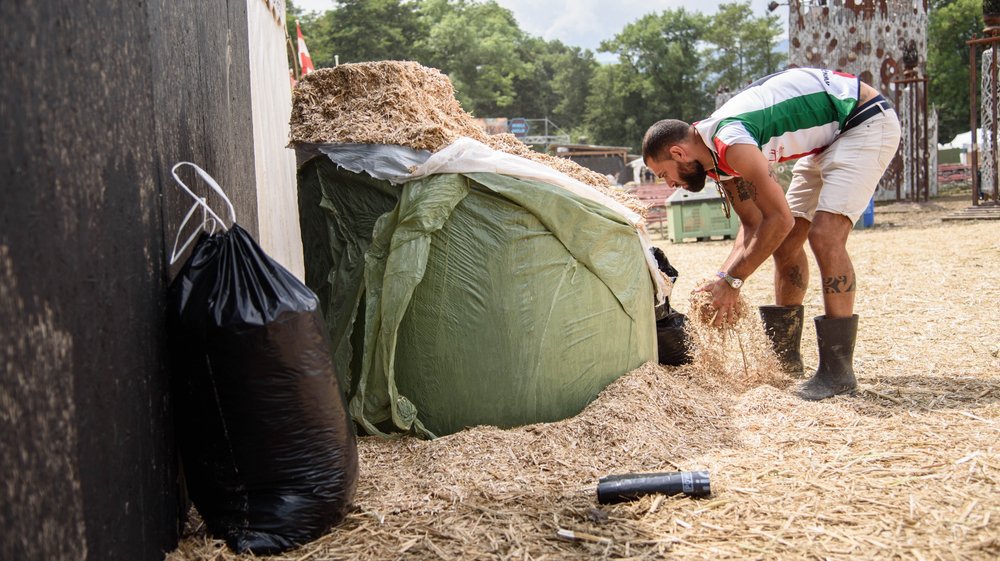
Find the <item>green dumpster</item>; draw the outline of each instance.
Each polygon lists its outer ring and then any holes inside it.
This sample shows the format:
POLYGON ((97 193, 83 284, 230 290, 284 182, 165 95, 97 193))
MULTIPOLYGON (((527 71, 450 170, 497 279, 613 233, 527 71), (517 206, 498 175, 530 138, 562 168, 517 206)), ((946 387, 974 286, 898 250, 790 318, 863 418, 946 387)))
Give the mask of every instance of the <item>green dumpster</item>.
POLYGON ((682 189, 677 190, 667 200, 668 237, 671 242, 698 241, 708 240, 716 237, 725 239, 735 237, 739 228, 739 218, 733 213, 727 218, 722 199, 716 190, 707 187, 699 192, 693 192, 682 189))

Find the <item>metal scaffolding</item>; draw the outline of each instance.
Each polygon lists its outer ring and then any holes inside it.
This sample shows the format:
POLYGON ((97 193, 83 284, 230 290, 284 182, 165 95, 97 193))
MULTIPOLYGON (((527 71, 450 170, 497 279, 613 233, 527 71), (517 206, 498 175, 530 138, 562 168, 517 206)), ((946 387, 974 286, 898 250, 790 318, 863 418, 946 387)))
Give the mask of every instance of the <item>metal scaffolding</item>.
POLYGON ((988 26, 985 30, 986 37, 970 39, 967 43, 970 47, 970 117, 971 145, 969 153, 969 161, 972 172, 972 191, 973 207, 983 203, 1000 204, 997 167, 998 155, 997 147, 998 129, 998 46, 1000 46, 1000 27, 988 26), (982 107, 977 101, 977 93, 979 89, 976 60, 977 50, 981 45, 984 50, 983 63, 983 78, 982 107), (982 200, 983 196, 980 173, 983 167, 987 168, 986 178, 992 185, 992 201, 982 200), (984 124, 983 133, 986 138, 984 144, 983 165, 981 165, 979 146, 977 136, 978 118, 982 111, 984 124))
POLYGON ((900 78, 891 79, 895 92, 895 107, 901 111, 903 162, 903 172, 896 184, 896 200, 902 199, 904 182, 909 188, 906 193, 912 201, 929 201, 931 180, 929 167, 931 156, 929 149, 929 121, 927 91, 928 77, 920 72, 919 55, 915 42, 904 48, 902 59, 904 69, 900 78))

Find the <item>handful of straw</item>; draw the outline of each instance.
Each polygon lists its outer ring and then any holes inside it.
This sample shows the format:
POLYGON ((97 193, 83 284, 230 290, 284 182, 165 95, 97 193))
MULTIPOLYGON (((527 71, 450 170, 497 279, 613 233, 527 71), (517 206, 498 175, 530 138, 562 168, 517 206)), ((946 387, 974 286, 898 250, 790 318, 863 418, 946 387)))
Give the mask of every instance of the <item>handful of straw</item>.
MULTIPOLYGON (((690 306, 691 314, 698 323, 712 329, 720 311, 713 306, 711 293, 707 291, 696 291, 692 293, 690 300, 690 306)), ((724 318, 721 327, 714 327, 716 329, 721 329, 732 328, 748 315, 749 306, 741 294, 736 306, 732 310, 730 316, 724 318)), ((713 281, 713 279, 704 281, 701 286, 713 281)))
MULTIPOLYGON (((693 359, 692 368, 698 383, 711 388, 741 393, 764 384, 784 389, 793 381, 781 371, 780 365, 758 315, 750 312, 752 308, 742 295, 730 317, 726 317, 721 327, 712 326, 719 312, 712 305, 712 294, 706 291, 694 291, 689 302, 689 316, 686 328, 691 342, 693 359)), ((700 284, 706 284, 714 278, 700 284)))

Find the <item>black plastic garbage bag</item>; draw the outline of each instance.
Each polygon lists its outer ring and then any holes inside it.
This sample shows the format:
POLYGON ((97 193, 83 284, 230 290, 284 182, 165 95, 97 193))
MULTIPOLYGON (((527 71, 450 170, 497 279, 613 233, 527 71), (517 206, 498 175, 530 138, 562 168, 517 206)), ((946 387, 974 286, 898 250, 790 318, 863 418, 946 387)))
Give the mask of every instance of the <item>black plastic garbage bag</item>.
POLYGON ((671 265, 665 253, 658 247, 653 246, 650 250, 657 264, 658 269, 671 279, 672 282, 676 282, 679 274, 676 268, 671 265))
POLYGON ((672 310, 656 321, 657 337, 658 362, 663 365, 678 366, 691 363, 693 359, 691 352, 691 341, 685 330, 686 316, 678 312, 672 310))
POLYGON ((210 532, 238 552, 276 553, 317 538, 344 517, 355 491, 358 466, 355 434, 334 371, 328 341, 315 294, 262 251, 247 232, 235 224, 225 233, 203 235, 169 289, 169 336, 179 446, 189 493, 210 532))
MULTIPOLYGON (((685 330, 686 316, 673 309, 668 299, 663 303, 654 308, 656 321, 658 356, 658 362, 663 365, 676 366, 692 363, 691 344, 690 338, 685 330)), ((659 247, 652 247, 651 251, 659 269, 675 283, 679 275, 677 269, 671 265, 665 253, 659 247)))

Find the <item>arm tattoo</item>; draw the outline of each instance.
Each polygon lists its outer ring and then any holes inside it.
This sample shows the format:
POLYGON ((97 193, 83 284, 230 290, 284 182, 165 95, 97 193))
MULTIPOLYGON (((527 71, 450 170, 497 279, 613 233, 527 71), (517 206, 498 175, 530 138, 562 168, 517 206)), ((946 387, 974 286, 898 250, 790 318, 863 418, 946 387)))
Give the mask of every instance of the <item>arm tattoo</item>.
POLYGON ((735 184, 735 185, 740 201, 752 200, 756 200, 757 196, 756 187, 750 182, 742 178, 737 178, 735 184))
POLYGON ((794 286, 802 290, 807 290, 807 284, 803 276, 799 266, 794 266, 788 270, 787 277, 788 281, 794 286))
POLYGON ((845 275, 841 276, 835 277, 824 277, 823 286, 824 293, 830 294, 835 293, 842 293, 853 292, 855 289, 855 284, 854 280, 845 275))

